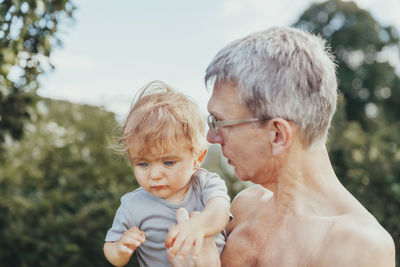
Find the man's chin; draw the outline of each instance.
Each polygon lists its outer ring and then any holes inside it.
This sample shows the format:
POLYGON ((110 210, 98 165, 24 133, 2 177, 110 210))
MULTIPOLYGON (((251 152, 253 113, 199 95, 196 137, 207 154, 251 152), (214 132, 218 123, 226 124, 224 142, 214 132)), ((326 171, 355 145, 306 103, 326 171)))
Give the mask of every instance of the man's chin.
POLYGON ((239 180, 244 181, 249 181, 249 180, 248 176, 244 173, 236 166, 234 164, 231 160, 228 159, 228 163, 234 170, 236 176, 239 180))
POLYGON ((241 181, 245 182, 250 180, 250 178, 246 177, 248 176, 244 177, 239 177, 238 175, 238 177, 241 181))
POLYGON ((239 180, 244 181, 249 181, 250 179, 248 176, 243 173, 242 173, 235 168, 235 173, 239 180))

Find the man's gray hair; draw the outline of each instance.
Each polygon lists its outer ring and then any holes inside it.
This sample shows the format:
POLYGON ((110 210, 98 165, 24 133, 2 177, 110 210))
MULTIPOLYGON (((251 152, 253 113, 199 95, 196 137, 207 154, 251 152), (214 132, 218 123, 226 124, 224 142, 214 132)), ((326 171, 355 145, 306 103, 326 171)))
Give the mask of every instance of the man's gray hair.
POLYGON ((242 104, 256 117, 268 116, 279 117, 292 121, 299 127, 302 141, 307 147, 317 142, 325 142, 330 124, 336 108, 337 92, 337 84, 334 58, 323 39, 310 33, 298 29, 286 27, 274 27, 264 31, 253 33, 244 38, 232 42, 218 53, 207 68, 205 79, 206 85, 214 86, 228 82, 235 83, 238 88, 242 104))

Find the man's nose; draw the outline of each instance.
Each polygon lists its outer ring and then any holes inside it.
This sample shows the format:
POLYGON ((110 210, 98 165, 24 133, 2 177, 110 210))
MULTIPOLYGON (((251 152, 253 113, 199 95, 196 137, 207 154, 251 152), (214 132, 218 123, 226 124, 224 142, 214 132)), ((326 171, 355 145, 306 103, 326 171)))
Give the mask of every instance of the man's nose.
POLYGON ((208 129, 207 136, 207 141, 211 143, 217 143, 221 145, 223 145, 223 139, 221 135, 220 135, 216 132, 209 130, 208 129))

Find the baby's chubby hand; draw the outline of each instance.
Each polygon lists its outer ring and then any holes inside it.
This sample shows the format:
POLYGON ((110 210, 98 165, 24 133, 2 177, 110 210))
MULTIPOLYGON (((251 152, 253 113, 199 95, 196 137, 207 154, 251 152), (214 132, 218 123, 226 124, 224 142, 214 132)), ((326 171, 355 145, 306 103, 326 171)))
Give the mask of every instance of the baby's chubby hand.
POLYGON ((177 218, 178 224, 174 224, 170 226, 169 232, 166 239, 166 247, 169 248, 169 252, 174 255, 179 254, 183 259, 189 253, 194 245, 193 258, 197 258, 201 251, 205 234, 199 224, 197 224, 196 217, 198 213, 192 214, 190 220, 186 209, 182 208, 177 211, 177 218), (186 217, 181 219, 180 217, 186 217))
POLYGON ((136 249, 143 243, 145 242, 145 232, 141 231, 138 227, 133 227, 123 233, 123 234, 118 242, 118 253, 127 255, 131 256, 136 249))

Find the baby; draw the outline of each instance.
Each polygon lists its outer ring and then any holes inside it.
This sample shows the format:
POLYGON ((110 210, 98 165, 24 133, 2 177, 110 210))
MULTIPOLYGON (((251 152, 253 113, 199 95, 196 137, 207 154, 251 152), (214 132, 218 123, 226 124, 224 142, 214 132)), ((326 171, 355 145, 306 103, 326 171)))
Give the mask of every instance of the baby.
POLYGON ((104 253, 109 262, 116 266, 122 266, 128 263, 135 250, 141 266, 170 266, 167 257, 167 245, 170 255, 185 259, 191 250, 194 261, 200 255, 204 238, 213 236, 220 253, 225 243, 225 238, 223 230, 229 220, 229 205, 230 201, 224 181, 216 173, 211 173, 200 167, 206 153, 205 127, 201 113, 196 103, 184 95, 175 91, 163 82, 155 81, 145 87, 136 98, 126 119, 120 141, 132 165, 135 176, 140 188, 123 196, 112 225, 105 238, 104 253), (179 208, 184 208, 190 213, 197 211, 201 212, 182 223, 176 224, 176 213, 179 208), (167 244, 166 239, 170 225, 174 226, 169 234, 167 244))

